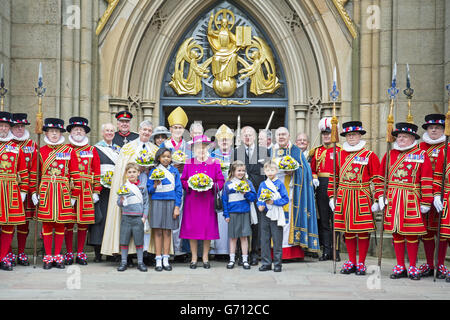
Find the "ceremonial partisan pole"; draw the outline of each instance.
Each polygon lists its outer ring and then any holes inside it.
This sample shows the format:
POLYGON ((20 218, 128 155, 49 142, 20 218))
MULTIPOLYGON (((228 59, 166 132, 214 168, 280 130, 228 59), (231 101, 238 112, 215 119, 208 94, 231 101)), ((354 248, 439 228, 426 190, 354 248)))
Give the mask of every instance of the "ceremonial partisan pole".
POLYGON ((414 122, 413 117, 411 111, 411 102, 414 91, 411 87, 410 79, 409 64, 407 64, 406 67, 406 89, 402 92, 406 95, 408 102, 408 113, 406 121, 409 123, 413 123, 414 122))
POLYGON ((235 139, 236 141, 235 142, 236 146, 240 146, 241 142, 240 133, 241 135, 241 130, 240 115, 238 115, 237 122, 236 139, 235 139))
MULTIPOLYGON (((37 134, 36 145, 36 190, 39 195, 40 183, 40 138, 43 131, 43 121, 42 102, 42 98, 44 95, 46 90, 43 86, 42 67, 42 63, 40 63, 39 68, 38 83, 38 87, 34 89, 38 98, 38 111, 36 115, 36 122, 35 133, 37 134)), ((37 217, 39 209, 39 201, 36 206, 35 215, 34 243, 34 255, 33 260, 34 266, 36 266, 37 252, 37 243, 38 221, 37 217)))
POLYGON ((5 87, 4 80, 4 68, 3 64, 1 64, 0 69, 0 111, 4 111, 4 100, 5 96, 8 91, 5 87))
MULTIPOLYGON (((385 168, 385 176, 383 196, 383 201, 386 201, 388 184, 389 177, 390 157, 391 144, 395 140, 392 134, 394 123, 393 109, 394 107, 394 101, 399 91, 399 90, 396 86, 396 80, 397 66, 396 61, 393 69, 392 82, 391 87, 387 90, 390 98, 390 111, 387 120, 386 138, 387 146, 385 168)), ((389 206, 385 203, 382 217, 380 233, 380 239, 378 257, 378 266, 381 271, 381 267, 383 244, 384 223, 385 213, 389 206)))
MULTIPOLYGON (((339 95, 339 92, 336 87, 336 69, 334 66, 333 75, 333 89, 330 94, 330 96, 333 102, 333 113, 331 122, 332 126, 331 135, 331 141, 333 144, 333 172, 334 176, 333 183, 333 194, 334 208, 336 208, 336 199, 337 195, 336 184, 336 179, 338 178, 336 174, 337 166, 337 154, 336 145, 339 140, 338 125, 338 120, 336 114, 336 101, 339 95)), ((333 269, 334 275, 336 272, 336 234, 334 222, 334 211, 333 214, 332 224, 333 236, 333 269)))
MULTIPOLYGON (((448 146, 450 134, 450 83, 446 87, 449 97, 448 102, 448 110, 446 116, 444 133, 446 137, 445 141, 444 150, 444 158, 442 174, 442 185, 440 194, 441 196, 441 201, 444 202, 445 189, 445 185, 447 166, 447 162, 448 146)), ((436 279, 438 268, 438 256, 440 244, 441 215, 443 214, 443 211, 437 212, 438 220, 438 224, 436 237, 435 254, 435 267, 433 281, 436 281, 436 279)))

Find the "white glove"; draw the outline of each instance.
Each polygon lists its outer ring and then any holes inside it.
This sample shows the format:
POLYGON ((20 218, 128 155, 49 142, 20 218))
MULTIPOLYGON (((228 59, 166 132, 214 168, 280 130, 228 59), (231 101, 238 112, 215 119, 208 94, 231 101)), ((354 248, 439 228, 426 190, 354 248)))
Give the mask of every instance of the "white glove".
POLYGON ((438 212, 441 212, 443 209, 443 204, 441 200, 441 197, 442 196, 438 195, 434 197, 434 201, 433 203, 438 212))
POLYGON ((373 212, 377 212, 380 211, 380 207, 378 203, 376 202, 374 202, 371 207, 371 211, 373 212))
POLYGON ((378 202, 380 212, 381 211, 384 209, 386 203, 383 196, 380 196, 378 202))
POLYGON ((72 198, 71 201, 71 205, 74 206, 76 201, 76 199, 72 198))
POLYGON ((94 203, 97 203, 99 200, 99 195, 95 193, 93 195, 93 199, 94 203))
POLYGON ((334 212, 335 208, 334 200, 332 199, 330 199, 329 204, 330 207, 333 212, 334 212))
POLYGON ((420 205, 420 209, 421 213, 428 213, 431 207, 426 206, 422 205, 420 205))
POLYGON ((26 198, 27 194, 26 192, 21 192, 21 198, 22 202, 24 202, 26 198))
POLYGON ((320 181, 317 179, 313 179, 312 184, 313 182, 314 187, 316 187, 316 188, 320 185, 320 181))
POLYGON ((38 204, 39 200, 39 196, 35 193, 33 193, 32 196, 32 201, 35 206, 38 204))

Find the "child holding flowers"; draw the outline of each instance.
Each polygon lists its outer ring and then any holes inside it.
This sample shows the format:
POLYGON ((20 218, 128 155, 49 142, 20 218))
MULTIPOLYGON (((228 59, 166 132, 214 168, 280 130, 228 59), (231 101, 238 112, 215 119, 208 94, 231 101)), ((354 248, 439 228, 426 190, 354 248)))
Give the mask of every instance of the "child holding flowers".
POLYGON ((172 268, 169 262, 169 254, 172 229, 173 230, 179 229, 179 222, 180 210, 182 199, 182 188, 179 171, 171 165, 172 158, 170 149, 163 147, 156 152, 155 159, 155 167, 150 171, 147 185, 149 194, 151 195, 150 225, 154 238, 155 243, 156 265, 155 270, 160 271, 165 270, 171 272, 172 268))
POLYGON ((257 204, 259 210, 264 212, 261 221, 261 250, 262 266, 258 269, 261 271, 267 271, 272 269, 272 261, 270 248, 272 239, 273 243, 274 272, 281 272, 282 268, 282 252, 283 226, 286 225, 284 212, 282 207, 289 203, 289 199, 286 188, 282 182, 277 178, 278 166, 274 161, 269 161, 264 164, 264 172, 267 177, 265 181, 261 183, 258 192, 258 200, 257 204))
POLYGON ((122 215, 120 225, 120 240, 119 240, 121 251, 121 263, 117 270, 124 272, 127 268, 128 246, 132 235, 136 247, 136 251, 138 259, 138 270, 145 272, 148 270, 143 261, 144 227, 145 220, 147 219, 149 204, 148 197, 148 193, 146 189, 147 180, 147 176, 140 172, 140 168, 138 164, 134 163, 127 163, 125 170, 126 183, 118 190, 118 196, 117 205, 122 208, 122 215))
POLYGON ((230 260, 227 265, 227 269, 232 269, 235 264, 235 256, 237 240, 240 237, 243 263, 243 269, 250 269, 250 265, 248 262, 248 238, 252 233, 250 222, 250 204, 256 200, 256 193, 253 184, 245 178, 246 172, 245 164, 241 161, 237 160, 232 163, 229 172, 228 180, 224 186, 222 198, 223 204, 223 215, 225 219, 229 224, 228 229, 228 236, 230 239, 230 260))

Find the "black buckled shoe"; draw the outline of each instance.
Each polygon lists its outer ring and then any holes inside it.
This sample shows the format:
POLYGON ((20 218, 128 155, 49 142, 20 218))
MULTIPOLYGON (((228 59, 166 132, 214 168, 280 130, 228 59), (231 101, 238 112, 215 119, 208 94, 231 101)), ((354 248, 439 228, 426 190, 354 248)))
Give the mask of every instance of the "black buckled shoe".
POLYGON ((155 271, 159 272, 163 271, 163 267, 161 266, 155 266, 154 270, 155 268, 155 271))
POLYGON ((282 270, 282 266, 280 265, 274 265, 274 272, 281 272, 282 270))
POLYGON ((226 268, 229 269, 233 269, 235 265, 235 262, 234 261, 230 261, 227 265, 226 268))
POLYGON ((270 265, 262 265, 259 267, 259 271, 268 271, 272 270, 272 266, 270 265))
POLYGON ((121 263, 117 269, 117 271, 122 272, 126 270, 127 270, 127 264, 123 263, 121 263))
POLYGON ((243 264, 243 269, 247 270, 251 269, 251 266, 250 265, 246 260, 243 264))
POLYGON ((137 268, 138 270, 142 272, 146 272, 148 271, 147 266, 143 263, 138 263, 137 268))
POLYGON ((163 269, 166 271, 172 271, 172 266, 170 264, 164 265, 163 263, 163 269))

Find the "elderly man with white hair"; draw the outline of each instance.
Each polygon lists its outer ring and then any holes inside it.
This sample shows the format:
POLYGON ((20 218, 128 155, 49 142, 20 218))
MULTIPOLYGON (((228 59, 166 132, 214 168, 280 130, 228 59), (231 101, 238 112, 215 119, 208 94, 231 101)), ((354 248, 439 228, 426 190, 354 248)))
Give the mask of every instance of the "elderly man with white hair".
POLYGON ((300 247, 310 252, 318 252, 319 248, 317 218, 312 180, 312 175, 310 167, 301 149, 290 141, 290 135, 288 129, 284 127, 280 127, 275 132, 276 143, 273 148, 272 158, 278 163, 283 157, 288 156, 292 157, 300 164, 299 168, 294 171, 286 171, 280 170, 278 174, 278 178, 283 181, 289 194, 290 202, 283 209, 287 218, 286 224, 283 230, 283 259, 303 258, 304 254, 300 249, 300 247))
MULTIPOLYGON (((150 142, 150 138, 153 131, 153 126, 151 122, 146 119, 139 124, 139 138, 124 145, 120 151, 116 164, 111 184, 111 190, 108 204, 108 208, 101 250, 101 254, 109 255, 118 254, 120 253, 119 243, 120 225, 120 208, 116 205, 118 196, 117 193, 118 189, 123 185, 124 181, 125 168, 128 162, 134 162, 142 150, 145 150, 154 156, 159 147, 150 142)), ((130 244, 128 253, 131 254, 136 252, 133 240, 130 244)))
POLYGON ((104 178, 113 173, 115 169, 115 165, 118 159, 119 154, 121 147, 112 142, 115 136, 115 126, 111 123, 106 123, 101 126, 101 132, 103 139, 96 144, 95 147, 98 153, 100 160, 101 183, 103 187, 99 196, 99 200, 95 205, 95 224, 90 225, 89 230, 89 245, 94 246, 95 257, 94 262, 101 262, 101 255, 100 251, 103 237, 110 193, 110 186, 104 178))

